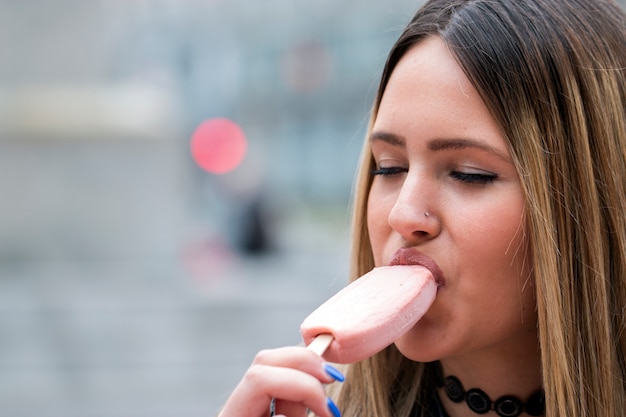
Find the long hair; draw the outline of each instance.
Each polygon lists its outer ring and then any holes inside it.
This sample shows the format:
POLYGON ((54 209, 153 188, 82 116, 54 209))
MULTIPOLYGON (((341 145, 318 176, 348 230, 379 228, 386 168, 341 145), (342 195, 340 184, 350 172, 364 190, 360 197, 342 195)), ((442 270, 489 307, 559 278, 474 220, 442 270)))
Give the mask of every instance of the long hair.
MULTIPOLYGON (((615 3, 597 0, 434 0, 427 2, 411 20, 389 53, 373 108, 370 123, 371 129, 390 75, 406 51, 428 36, 438 36, 443 39, 499 124, 513 158, 525 197, 527 231, 535 285, 543 378, 547 417, 623 417, 626 410, 626 196, 626 17, 615 3)), ((348 367, 348 378, 336 395, 345 417, 403 417, 433 389, 428 366, 405 359, 393 345, 374 357, 348 367)), ((372 180, 373 159, 366 139, 355 186, 351 280, 375 267, 367 229, 367 199, 372 180)))

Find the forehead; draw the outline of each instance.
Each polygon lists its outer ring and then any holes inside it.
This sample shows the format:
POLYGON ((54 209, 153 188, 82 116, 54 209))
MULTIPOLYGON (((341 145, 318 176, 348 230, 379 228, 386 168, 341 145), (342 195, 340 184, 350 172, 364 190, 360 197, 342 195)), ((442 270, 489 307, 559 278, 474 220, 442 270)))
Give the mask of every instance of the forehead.
POLYGON ((453 137, 461 138, 466 137, 477 138, 487 141, 490 146, 506 150, 506 146, 501 134, 501 130, 480 96, 443 40, 438 37, 431 37, 425 39, 407 51, 395 67, 386 86, 377 112, 373 130, 389 132, 406 137, 409 142, 415 137, 434 139, 453 137))

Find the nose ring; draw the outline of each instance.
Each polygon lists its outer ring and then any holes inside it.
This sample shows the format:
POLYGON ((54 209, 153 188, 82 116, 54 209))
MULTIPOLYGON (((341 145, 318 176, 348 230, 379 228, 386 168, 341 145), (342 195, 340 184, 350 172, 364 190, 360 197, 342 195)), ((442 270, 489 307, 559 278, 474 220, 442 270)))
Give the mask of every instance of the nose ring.
POLYGON ((424 214, 426 218, 427 216, 427 219, 430 215, 430 214, 427 210, 424 214))

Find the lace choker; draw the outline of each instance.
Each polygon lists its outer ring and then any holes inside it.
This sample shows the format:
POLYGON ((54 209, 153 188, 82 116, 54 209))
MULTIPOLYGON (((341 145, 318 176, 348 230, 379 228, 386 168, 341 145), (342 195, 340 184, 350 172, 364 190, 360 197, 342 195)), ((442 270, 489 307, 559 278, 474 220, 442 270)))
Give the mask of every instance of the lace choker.
POLYGON ((484 414, 493 410, 499 417, 516 417, 520 415, 524 412, 531 416, 542 416, 545 411, 545 399, 543 390, 540 390, 531 395, 526 402, 523 402, 515 396, 507 395, 500 397, 493 402, 484 391, 476 388, 470 389, 466 391, 458 378, 454 376, 448 376, 444 378, 439 378, 438 384, 439 388, 443 388, 448 398, 455 403, 459 403, 465 401, 470 409, 477 414, 484 414))

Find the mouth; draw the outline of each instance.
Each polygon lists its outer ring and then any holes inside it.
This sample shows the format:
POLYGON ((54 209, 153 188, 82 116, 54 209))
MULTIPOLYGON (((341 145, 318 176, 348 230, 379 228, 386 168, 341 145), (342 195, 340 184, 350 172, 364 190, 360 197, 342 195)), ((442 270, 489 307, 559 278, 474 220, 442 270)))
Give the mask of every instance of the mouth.
POLYGON ((400 265, 416 265, 424 267, 430 271, 434 278, 438 288, 440 288, 445 285, 445 279, 443 273, 434 260, 414 248, 401 248, 398 249, 389 263, 389 266, 400 265))

